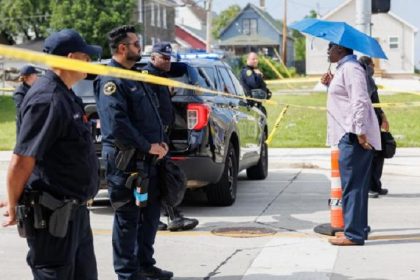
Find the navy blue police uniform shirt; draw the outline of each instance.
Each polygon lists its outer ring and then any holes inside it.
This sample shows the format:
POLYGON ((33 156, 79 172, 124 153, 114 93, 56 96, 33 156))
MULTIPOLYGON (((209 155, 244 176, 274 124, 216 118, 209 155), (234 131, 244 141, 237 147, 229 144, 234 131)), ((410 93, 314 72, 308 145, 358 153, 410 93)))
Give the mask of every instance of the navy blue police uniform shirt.
MULTIPOLYGON (((168 86, 157 85, 155 84, 147 84, 150 90, 155 93, 158 99, 159 104, 159 108, 158 108, 161 119, 164 126, 169 126, 169 127, 173 125, 175 119, 174 110, 172 106, 171 97, 168 86)), ((145 73, 167 78, 169 76, 165 72, 158 69, 152 64, 150 62, 142 68, 142 72, 145 73)))
POLYGON ((76 97, 73 91, 67 87, 53 71, 47 71, 30 89, 22 104, 18 120, 20 126, 20 130, 14 152, 19 155, 33 157, 37 160, 35 167, 26 187, 28 189, 43 190, 60 199, 66 198, 77 199, 81 201, 85 201, 95 196, 98 190, 99 183, 98 168, 98 161, 95 151, 89 126, 80 98, 76 97))
POLYGON ((17 115, 18 113, 24 97, 30 88, 30 86, 25 83, 20 84, 13 94, 13 98, 16 106, 17 115))
POLYGON ((262 76, 254 72, 254 68, 250 66, 246 65, 241 71, 241 75, 240 76, 242 85, 245 87, 246 92, 248 96, 251 96, 251 90, 256 89, 261 89, 265 91, 269 96, 269 90, 266 85, 265 81, 264 81, 262 76))
MULTIPOLYGON (((94 81, 95 95, 101 124, 102 144, 105 146, 114 147, 115 139, 126 146, 133 147, 144 154, 148 154, 152 143, 159 143, 163 141, 163 127, 158 113, 156 97, 153 97, 153 93, 148 93, 143 83, 137 81, 122 79, 106 76, 100 76, 94 81)), ((112 59, 108 66, 111 66, 125 69, 121 64, 112 59)))

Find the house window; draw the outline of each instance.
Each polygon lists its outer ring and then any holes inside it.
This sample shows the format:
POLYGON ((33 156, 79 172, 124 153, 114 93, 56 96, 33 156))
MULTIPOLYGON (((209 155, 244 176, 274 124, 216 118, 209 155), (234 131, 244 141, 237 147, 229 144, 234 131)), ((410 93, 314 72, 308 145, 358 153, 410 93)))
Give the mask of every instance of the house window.
POLYGON ((138 20, 141 24, 143 21, 143 0, 138 0, 138 20))
POLYGON ((392 49, 398 49, 399 47, 399 37, 389 37, 389 48, 392 49))
POLYGON ((160 4, 157 4, 157 26, 160 27, 161 27, 161 13, 160 4))
POLYGON ((167 12, 166 7, 163 7, 163 13, 162 18, 163 16, 162 20, 163 18, 163 28, 165 28, 166 30, 167 26, 167 12))
POLYGON ((246 35, 253 35, 257 34, 257 19, 243 19, 242 24, 243 34, 246 35))
POLYGON ((155 25, 155 16, 154 3, 152 2, 151 1, 150 6, 151 21, 150 25, 153 26, 155 25))

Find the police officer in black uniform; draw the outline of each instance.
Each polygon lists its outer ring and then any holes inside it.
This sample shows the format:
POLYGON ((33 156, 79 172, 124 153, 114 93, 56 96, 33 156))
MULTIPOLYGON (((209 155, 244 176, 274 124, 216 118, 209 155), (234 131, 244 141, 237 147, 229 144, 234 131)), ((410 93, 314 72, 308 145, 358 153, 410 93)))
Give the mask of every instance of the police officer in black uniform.
MULTIPOLYGON (((170 70, 171 64, 171 60, 172 48, 169 42, 158 42, 152 48, 151 59, 149 63, 143 68, 142 72, 144 73, 167 78, 167 74, 170 70)), ((147 84, 151 91, 156 94, 159 102, 159 113, 164 127, 166 142, 169 142, 169 133, 171 128, 174 123, 175 119, 174 111, 171 100, 171 94, 167 86, 152 84, 147 84)), ((198 220, 184 217, 177 208, 171 208, 168 206, 163 206, 169 218, 169 224, 159 223, 159 229, 163 230, 167 228, 172 231, 179 231, 192 229, 198 225, 198 220)))
MULTIPOLYGON (((247 96, 252 97, 251 91, 255 89, 259 89, 263 90, 266 94, 268 99, 270 99, 272 95, 271 91, 267 87, 265 81, 263 80, 263 76, 262 72, 258 68, 258 55, 254 52, 249 52, 247 59, 247 64, 241 71, 240 80, 245 89, 247 96)), ((265 109, 260 102, 258 106, 263 110, 266 115, 265 109)))
MULTIPOLYGON (((22 82, 17 88, 13 94, 13 99, 15 103, 16 109, 16 114, 18 118, 20 107, 21 105, 24 97, 29 89, 32 85, 37 79, 40 72, 35 69, 36 68, 30 65, 25 65, 27 66, 22 67, 20 71, 19 81, 22 82)), ((19 130, 18 123, 16 123, 17 127, 17 133, 19 130)))
MULTIPOLYGON (((97 279, 97 270, 88 210, 85 203, 96 195, 98 188, 98 162, 84 110, 71 88, 78 81, 87 77, 85 73, 54 68, 49 70, 31 87, 22 103, 18 121, 20 125, 20 131, 9 167, 7 182, 8 198, 8 218, 3 225, 6 226, 18 223, 19 234, 27 238, 29 249, 27 260, 35 279, 55 279, 60 280, 97 279)), ((88 45, 75 30, 65 29, 50 35, 44 42, 44 52, 77 60, 90 61, 90 56, 100 55, 101 47, 88 45)))
MULTIPOLYGON (((136 81, 102 76, 97 78, 94 84, 99 116, 101 121, 101 128, 103 149, 102 154, 106 162, 106 175, 111 203, 115 211, 113 230, 113 249, 114 269, 119 279, 170 279, 174 276, 172 272, 162 270, 155 266, 154 251, 153 247, 157 230, 160 214, 160 206, 157 169, 154 163, 155 159, 161 159, 167 154, 168 147, 164 140, 163 126, 159 117, 157 97, 151 92, 147 92, 144 84, 136 81), (133 192, 133 186, 129 179, 136 171, 140 171, 148 177, 138 183, 142 189, 147 178, 148 179, 147 207, 138 207, 133 192), (127 163, 127 167, 121 167, 118 158, 127 163), (135 150, 134 154, 123 152, 135 150), (130 156, 120 156, 126 154, 130 156)), ((139 40, 134 26, 122 26, 114 29, 107 34, 112 54, 112 59, 109 66, 125 69, 131 69, 140 58, 141 49, 139 40)))

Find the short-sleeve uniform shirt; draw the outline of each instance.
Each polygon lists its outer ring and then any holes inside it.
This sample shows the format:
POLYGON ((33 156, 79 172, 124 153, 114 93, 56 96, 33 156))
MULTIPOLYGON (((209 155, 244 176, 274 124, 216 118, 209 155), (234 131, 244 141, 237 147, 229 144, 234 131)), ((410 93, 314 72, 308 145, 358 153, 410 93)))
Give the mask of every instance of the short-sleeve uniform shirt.
POLYGON ((93 144, 88 122, 80 99, 62 81, 53 71, 47 71, 45 75, 39 78, 28 92, 21 106, 18 120, 20 130, 14 152, 19 155, 33 157, 37 160, 35 167, 26 187, 28 189, 41 190, 46 191, 58 198, 70 198, 85 201, 91 198, 98 192, 98 162, 93 144))

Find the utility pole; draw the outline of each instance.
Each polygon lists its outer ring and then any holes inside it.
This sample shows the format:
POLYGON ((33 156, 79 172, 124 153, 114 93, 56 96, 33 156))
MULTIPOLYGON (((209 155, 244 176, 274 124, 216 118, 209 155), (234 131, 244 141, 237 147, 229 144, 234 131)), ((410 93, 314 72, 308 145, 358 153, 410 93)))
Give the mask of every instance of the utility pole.
POLYGON ((283 20, 282 39, 282 59, 285 66, 287 62, 287 0, 284 0, 284 13, 283 20))
POLYGON ((207 14, 206 23, 206 51, 209 52, 211 51, 211 37, 212 19, 212 0, 207 0, 206 3, 206 10, 207 14))
POLYGON ((356 16, 355 21, 356 25, 356 29, 368 35, 371 35, 371 22, 372 2, 369 0, 370 1, 362 0, 356 0, 356 16))

